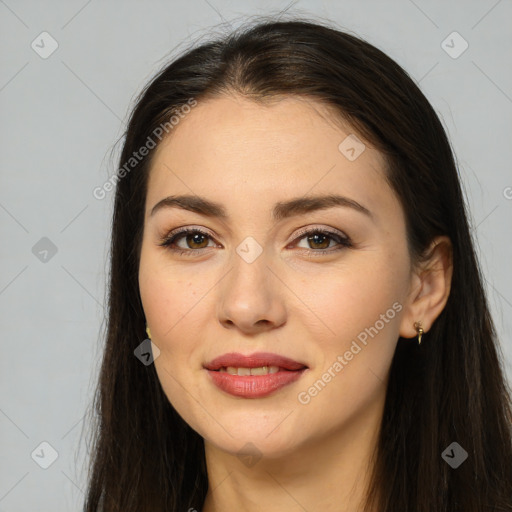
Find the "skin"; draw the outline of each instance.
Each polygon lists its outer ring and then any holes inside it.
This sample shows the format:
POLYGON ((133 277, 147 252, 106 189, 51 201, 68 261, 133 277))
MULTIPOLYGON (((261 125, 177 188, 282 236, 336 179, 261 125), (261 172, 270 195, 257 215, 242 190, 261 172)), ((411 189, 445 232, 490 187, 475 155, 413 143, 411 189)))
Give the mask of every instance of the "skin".
POLYGON ((399 335, 417 343, 414 321, 421 320, 426 333, 447 302, 451 277, 449 239, 438 238, 431 259, 420 266, 412 263, 406 242, 404 213, 394 192, 385 181, 383 156, 368 143, 359 157, 350 162, 337 147, 354 130, 333 117, 332 112, 315 100, 291 97, 263 105, 233 94, 200 101, 157 148, 149 176, 139 275, 140 294, 153 342, 161 351, 154 364, 166 396, 185 421, 204 438, 209 487, 203 511, 356 511, 363 497, 382 415, 390 365, 399 335), (213 385, 202 365, 227 351, 248 354, 259 351, 273 352, 307 364, 308 369, 300 379, 266 398, 250 399, 231 396, 213 385), (269 215, 275 203, 299 197, 337 193, 350 198, 371 210, 371 217, 346 206, 311 212, 274 222, 269 215), (307 404, 299 403, 298 394, 308 390, 346 352, 360 333, 374 324, 397 302, 402 307, 361 349, 307 404), (150 216, 152 207, 167 195, 193 194, 224 204, 230 220, 212 218, 177 208, 163 208, 150 216), (183 236, 174 244, 197 255, 185 257, 159 245, 161 238, 182 225, 200 228, 212 236, 200 239, 183 236), (333 230, 349 236, 353 246, 332 252, 338 245, 336 239, 320 239, 315 243, 297 232, 304 227, 333 230), (250 235, 264 251, 250 264, 235 250, 250 235), (237 455, 248 442, 260 459, 245 464, 237 455))

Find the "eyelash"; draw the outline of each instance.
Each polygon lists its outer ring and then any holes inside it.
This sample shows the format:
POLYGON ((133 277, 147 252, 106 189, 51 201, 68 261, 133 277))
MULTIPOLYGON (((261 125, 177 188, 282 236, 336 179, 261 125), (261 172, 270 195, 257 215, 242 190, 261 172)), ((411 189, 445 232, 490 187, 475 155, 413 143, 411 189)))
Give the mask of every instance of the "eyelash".
MULTIPOLYGON (((308 252, 312 256, 322 256, 326 254, 336 252, 352 246, 350 238, 328 230, 315 228, 300 231, 294 241, 299 241, 309 235, 321 234, 330 238, 338 243, 339 247, 335 249, 301 249, 308 252)), ((200 234, 206 237, 212 238, 208 233, 197 228, 181 228, 178 230, 173 231, 161 239, 159 245, 164 247, 170 251, 182 255, 193 257, 192 253, 200 252, 208 248, 196 249, 190 249, 172 248, 171 244, 175 243, 180 237, 190 234, 200 234)))

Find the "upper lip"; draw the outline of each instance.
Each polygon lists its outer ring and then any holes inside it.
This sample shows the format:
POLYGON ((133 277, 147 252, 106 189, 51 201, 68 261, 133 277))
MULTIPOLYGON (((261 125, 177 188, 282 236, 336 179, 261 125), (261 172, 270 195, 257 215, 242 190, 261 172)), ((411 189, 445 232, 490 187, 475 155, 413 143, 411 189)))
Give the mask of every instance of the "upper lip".
POLYGON ((299 370, 308 367, 304 364, 277 354, 260 352, 247 355, 232 352, 224 354, 216 358, 204 365, 204 368, 211 370, 218 370, 224 367, 251 368, 256 368, 266 366, 275 366, 289 370, 299 370))

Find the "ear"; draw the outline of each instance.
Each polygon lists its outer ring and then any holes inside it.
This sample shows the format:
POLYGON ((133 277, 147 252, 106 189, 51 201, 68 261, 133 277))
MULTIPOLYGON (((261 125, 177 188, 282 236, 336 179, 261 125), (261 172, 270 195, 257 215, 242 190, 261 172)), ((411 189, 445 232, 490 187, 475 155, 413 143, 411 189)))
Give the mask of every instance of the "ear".
POLYGON ((421 322, 424 333, 431 329, 432 325, 444 308, 449 297, 453 268, 452 245, 450 239, 444 235, 435 238, 426 253, 426 259, 418 264, 412 273, 410 289, 400 324, 400 336, 406 338, 413 338, 417 336, 415 322, 421 322))

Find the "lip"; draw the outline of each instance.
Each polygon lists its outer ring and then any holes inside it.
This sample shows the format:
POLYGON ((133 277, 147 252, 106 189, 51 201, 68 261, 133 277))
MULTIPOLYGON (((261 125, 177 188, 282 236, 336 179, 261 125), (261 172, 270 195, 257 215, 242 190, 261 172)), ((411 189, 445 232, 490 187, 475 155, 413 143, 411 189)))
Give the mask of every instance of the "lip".
POLYGON ((261 398, 272 394, 299 379, 309 368, 305 365, 286 357, 270 353, 257 353, 246 356, 238 353, 229 353, 216 358, 204 366, 214 384, 223 391, 234 396, 245 398, 261 398), (222 368, 227 366, 250 368, 255 368, 263 366, 279 366, 279 372, 263 375, 240 376, 218 371, 222 368))
POLYGON ((218 370, 223 367, 233 366, 231 367, 255 368, 265 366, 277 366, 281 369, 290 370, 300 370, 308 367, 305 364, 298 362, 286 357, 271 353, 258 352, 247 356, 239 353, 227 353, 216 358, 203 366, 208 370, 218 370))

